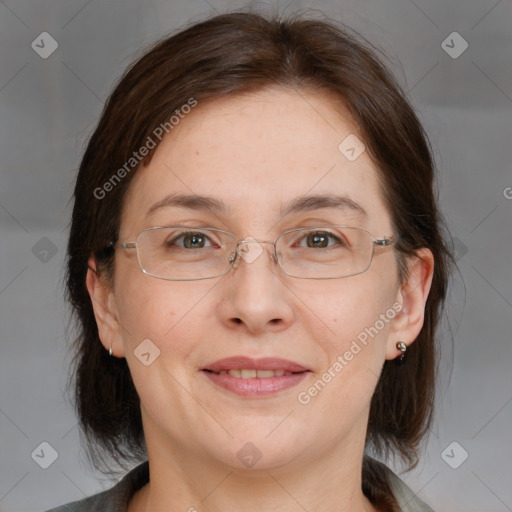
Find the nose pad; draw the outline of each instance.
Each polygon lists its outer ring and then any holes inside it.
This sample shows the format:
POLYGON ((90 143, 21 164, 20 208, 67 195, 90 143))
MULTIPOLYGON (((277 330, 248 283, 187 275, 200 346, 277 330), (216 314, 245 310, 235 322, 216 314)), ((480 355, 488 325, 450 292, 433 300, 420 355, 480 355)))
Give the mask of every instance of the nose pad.
MULTIPOLYGON (((242 258, 249 264, 254 262, 264 252, 264 248, 262 246, 263 243, 274 243, 269 241, 259 241, 251 237, 249 237, 239 242, 235 252, 232 253, 229 259, 230 262, 234 262, 233 268, 237 268, 240 262, 240 259, 242 258)), ((271 257, 272 261, 275 261, 275 255, 272 253, 271 257)))
POLYGON ((239 255, 248 263, 253 263, 264 251, 264 250, 260 243, 253 238, 249 237, 239 243, 238 249, 239 255))

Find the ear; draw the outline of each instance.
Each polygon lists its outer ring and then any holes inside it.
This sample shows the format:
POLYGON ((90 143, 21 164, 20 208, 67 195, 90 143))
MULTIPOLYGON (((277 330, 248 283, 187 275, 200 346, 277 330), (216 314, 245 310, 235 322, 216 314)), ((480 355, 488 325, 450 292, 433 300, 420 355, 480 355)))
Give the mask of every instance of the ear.
POLYGON ((434 266, 434 260, 432 252, 428 248, 423 248, 417 251, 416 256, 409 259, 409 270, 407 280, 399 289, 396 298, 396 302, 402 305, 402 308, 397 314, 393 320, 389 333, 386 354, 386 359, 390 360, 395 358, 402 353, 396 347, 397 341, 404 341, 407 345, 411 345, 416 339, 422 328, 424 321, 425 307, 432 282, 434 266))
POLYGON ((118 320, 117 307, 113 290, 104 283, 97 271, 96 259, 92 254, 88 260, 88 269, 86 279, 86 287, 90 295, 101 342, 107 351, 112 347, 112 355, 118 357, 124 357, 124 346, 121 336, 121 327, 118 320))

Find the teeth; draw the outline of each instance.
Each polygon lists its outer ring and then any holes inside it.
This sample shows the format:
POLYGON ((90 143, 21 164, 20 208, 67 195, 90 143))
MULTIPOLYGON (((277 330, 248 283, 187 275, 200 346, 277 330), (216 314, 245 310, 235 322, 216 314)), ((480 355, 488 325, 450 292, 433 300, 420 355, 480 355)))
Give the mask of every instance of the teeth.
POLYGON ((276 372, 272 370, 258 370, 257 373, 257 377, 260 378, 270 378, 276 376, 276 372))
POLYGON ((230 370, 222 370, 218 373, 221 375, 225 375, 228 374, 233 377, 238 378, 248 379, 255 378, 266 378, 279 377, 285 375, 292 375, 292 372, 287 372, 283 370, 265 370, 243 369, 232 369, 230 370))

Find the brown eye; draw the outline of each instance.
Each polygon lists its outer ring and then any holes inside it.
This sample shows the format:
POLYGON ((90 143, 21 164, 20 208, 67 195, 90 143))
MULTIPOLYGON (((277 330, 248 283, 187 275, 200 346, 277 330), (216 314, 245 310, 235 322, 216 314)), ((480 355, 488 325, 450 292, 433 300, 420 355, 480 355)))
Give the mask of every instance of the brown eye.
POLYGON ((204 247, 207 237, 202 233, 189 233, 185 235, 184 236, 184 244, 186 248, 195 248, 200 247, 200 248, 204 247))
POLYGON ((306 241, 308 248, 326 248, 334 246, 332 245, 340 244, 344 245, 344 242, 340 238, 329 232, 325 231, 314 231, 307 234, 304 238, 306 241), (334 244, 329 245, 329 239, 334 240, 334 244))
POLYGON ((179 235, 171 239, 166 240, 165 243, 166 247, 177 246, 180 248, 191 249, 209 247, 206 245, 205 247, 206 242, 211 240, 202 232, 187 232, 179 235), (181 245, 175 242, 182 240, 181 245))

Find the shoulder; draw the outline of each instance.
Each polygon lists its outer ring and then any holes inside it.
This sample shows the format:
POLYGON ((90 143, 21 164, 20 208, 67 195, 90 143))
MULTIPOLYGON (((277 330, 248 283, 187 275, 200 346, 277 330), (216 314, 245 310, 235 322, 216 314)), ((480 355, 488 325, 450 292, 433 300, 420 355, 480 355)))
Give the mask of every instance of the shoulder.
POLYGON ((143 487, 149 480, 149 466, 147 460, 133 469, 120 481, 110 489, 86 498, 82 500, 73 502, 48 510, 48 512, 125 512, 129 501, 136 491, 143 487))
POLYGON ((407 485, 404 481, 389 468, 381 462, 369 457, 366 457, 372 466, 384 475, 391 491, 397 503, 399 512, 434 512, 432 508, 422 501, 407 485))

